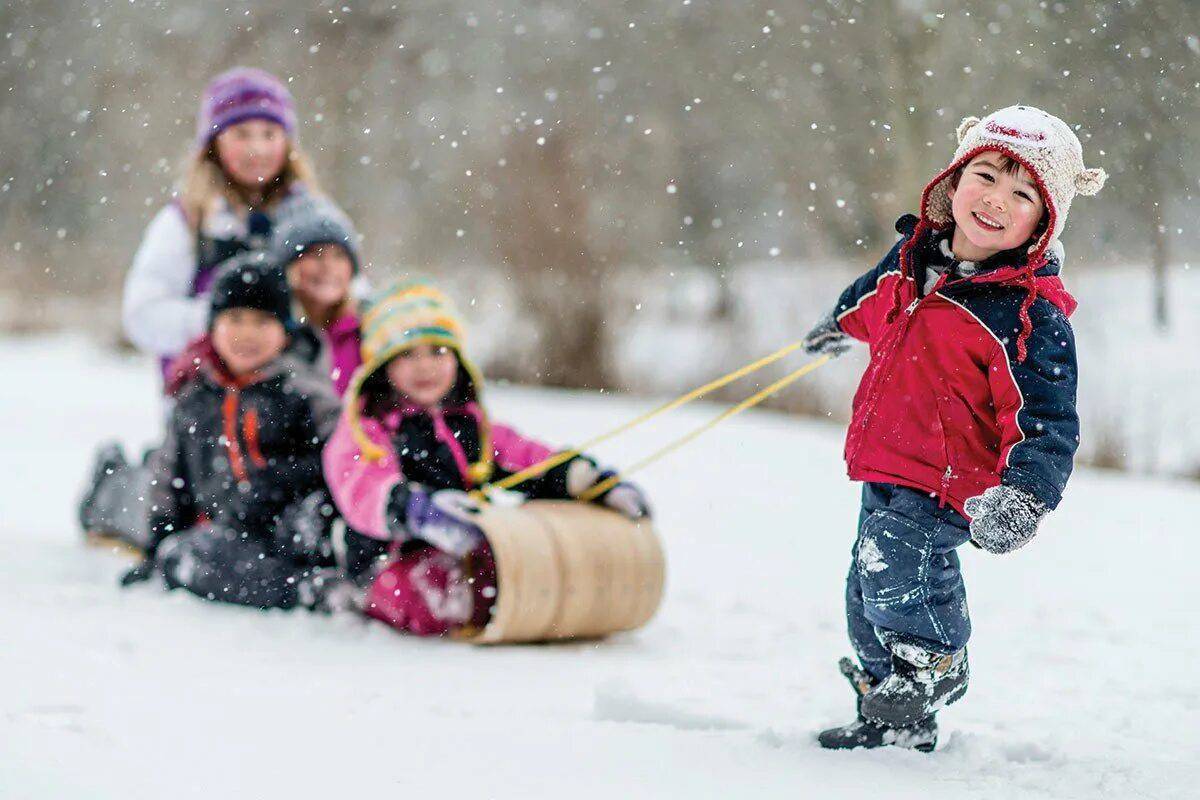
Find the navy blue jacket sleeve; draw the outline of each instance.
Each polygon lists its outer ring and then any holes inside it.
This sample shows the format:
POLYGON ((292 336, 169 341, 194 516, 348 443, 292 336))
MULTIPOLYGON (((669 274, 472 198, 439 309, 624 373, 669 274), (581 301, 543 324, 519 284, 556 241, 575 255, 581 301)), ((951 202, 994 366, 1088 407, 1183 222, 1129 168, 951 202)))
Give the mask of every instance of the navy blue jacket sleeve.
POLYGON ((881 311, 889 308, 892 301, 890 290, 880 292, 880 282, 885 274, 899 271, 899 251, 903 242, 898 242, 876 266, 859 277, 846 288, 839 297, 833 315, 843 333, 863 341, 868 341, 875 322, 881 315, 881 311))
POLYGON ((875 267, 861 275, 841 293, 832 315, 844 333, 862 341, 869 341, 876 324, 891 307, 893 299, 894 284, 883 280, 890 273, 895 273, 895 280, 899 280, 900 266, 900 252, 904 242, 914 234, 918 218, 910 214, 897 219, 896 228, 901 237, 875 267))
POLYGON ((1073 331, 1065 316, 1046 301, 1040 299, 1031 309, 1033 328, 1027 343, 1027 358, 1018 364, 1015 353, 1007 353, 1008 364, 992 370, 993 379, 1010 385, 994 387, 998 419, 1003 429, 1005 448, 1002 452, 1002 483, 1027 491, 1051 509, 1058 505, 1073 468, 1073 459, 1079 443, 1079 422, 1077 410, 1077 360, 1073 331))

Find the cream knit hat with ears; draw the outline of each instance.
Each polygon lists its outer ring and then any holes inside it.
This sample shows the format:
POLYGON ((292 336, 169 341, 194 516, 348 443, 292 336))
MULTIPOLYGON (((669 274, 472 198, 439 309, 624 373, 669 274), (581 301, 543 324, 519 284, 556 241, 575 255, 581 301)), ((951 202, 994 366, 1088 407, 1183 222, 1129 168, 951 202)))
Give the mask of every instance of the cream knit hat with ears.
POLYGON ((966 117, 957 129, 958 146, 951 164, 928 184, 922 196, 921 217, 940 229, 952 222, 950 190, 953 173, 981 152, 994 151, 1003 153, 1024 166, 1036 182, 1049 214, 1049 223, 1045 232, 1029 249, 1032 259, 1039 259, 1064 230, 1071 203, 1076 194, 1095 195, 1108 179, 1104 169, 1084 167, 1081 143, 1069 126, 1059 118, 1031 106, 1016 105, 995 112, 984 118, 966 117))

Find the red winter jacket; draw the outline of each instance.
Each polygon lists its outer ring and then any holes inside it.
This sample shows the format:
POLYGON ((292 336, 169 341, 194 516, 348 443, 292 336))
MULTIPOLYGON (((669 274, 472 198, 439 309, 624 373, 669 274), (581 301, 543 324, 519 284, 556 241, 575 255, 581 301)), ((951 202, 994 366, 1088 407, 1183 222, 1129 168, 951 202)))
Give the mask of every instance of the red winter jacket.
POLYGON ((964 500, 1002 482, 1026 490, 1051 508, 1057 507, 1070 474, 1079 431, 1076 409, 1076 358, 1073 333, 1067 318, 1076 305, 1058 278, 1059 263, 1053 254, 1032 275, 1025 266, 1005 266, 1005 253, 980 265, 980 271, 970 278, 942 277, 926 297, 918 296, 934 234, 910 215, 896 224, 903 238, 876 267, 856 280, 840 297, 835 316, 842 331, 869 344, 871 358, 855 396, 845 449, 848 474, 854 480, 900 484, 929 492, 962 513, 964 500))

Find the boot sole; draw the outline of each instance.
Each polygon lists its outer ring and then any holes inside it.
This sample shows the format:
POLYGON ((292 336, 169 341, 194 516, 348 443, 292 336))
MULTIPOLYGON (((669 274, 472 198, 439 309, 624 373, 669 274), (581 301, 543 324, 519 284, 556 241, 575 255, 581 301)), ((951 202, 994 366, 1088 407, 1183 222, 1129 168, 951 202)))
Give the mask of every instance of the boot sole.
POLYGON ((926 742, 909 747, 893 742, 873 745, 861 744, 848 744, 832 743, 828 744, 822 741, 818 735, 817 743, 822 749, 829 750, 847 750, 870 749, 880 749, 888 747, 896 747, 924 753, 931 753, 935 750, 937 743, 937 738, 930 742, 926 742))
POLYGON ((85 542, 88 546, 116 553, 135 561, 141 561, 145 556, 145 550, 117 536, 103 532, 85 531, 84 536, 85 542))

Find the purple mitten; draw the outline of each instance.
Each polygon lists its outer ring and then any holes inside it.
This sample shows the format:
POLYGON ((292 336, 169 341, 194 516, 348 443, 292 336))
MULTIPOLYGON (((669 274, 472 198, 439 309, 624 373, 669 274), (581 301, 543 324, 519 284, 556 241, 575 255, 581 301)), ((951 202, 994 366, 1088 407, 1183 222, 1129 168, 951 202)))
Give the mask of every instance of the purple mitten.
POLYGON ((411 487, 405 509, 404 524, 412 538, 420 539, 442 551, 461 558, 480 547, 485 540, 482 530, 471 518, 478 511, 464 500, 464 493, 452 490, 433 492, 411 487))

